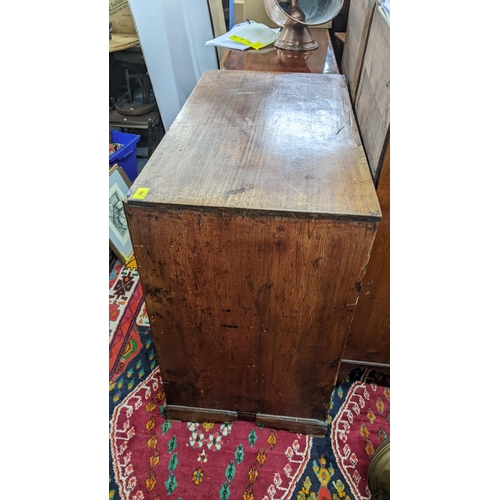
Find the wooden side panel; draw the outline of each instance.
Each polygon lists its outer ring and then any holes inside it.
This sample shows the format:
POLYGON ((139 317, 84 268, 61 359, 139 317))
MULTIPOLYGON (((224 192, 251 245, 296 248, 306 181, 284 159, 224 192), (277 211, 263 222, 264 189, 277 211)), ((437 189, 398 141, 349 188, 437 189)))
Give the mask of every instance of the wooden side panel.
MULTIPOLYGON (((227 32, 226 27, 223 9, 222 2, 221 0, 208 0, 208 4, 210 11, 211 18, 214 36, 214 38, 222 35, 227 32)), ((228 49, 221 47, 217 47, 217 51, 219 64, 225 55, 228 49)))
POLYGON ((378 7, 374 13, 361 74, 359 86, 354 107, 359 129, 372 175, 376 184, 378 180, 378 173, 390 123, 390 28, 387 19, 378 7))
POLYGON ((343 358, 351 360, 390 364, 390 141, 385 152, 377 190, 383 215, 375 238, 367 271, 363 282, 355 316, 353 320, 350 337, 343 358))
POLYGON ((370 26, 375 6, 375 0, 351 0, 349 10, 345 43, 343 49, 341 65, 341 71, 345 76, 348 84, 350 96, 353 103, 355 102, 360 75, 370 26))
POLYGON ((126 204, 128 223, 134 247, 168 405, 225 410, 254 414, 278 415, 324 420, 361 284, 378 223, 274 216, 265 214, 247 215, 230 210, 212 210, 126 204))

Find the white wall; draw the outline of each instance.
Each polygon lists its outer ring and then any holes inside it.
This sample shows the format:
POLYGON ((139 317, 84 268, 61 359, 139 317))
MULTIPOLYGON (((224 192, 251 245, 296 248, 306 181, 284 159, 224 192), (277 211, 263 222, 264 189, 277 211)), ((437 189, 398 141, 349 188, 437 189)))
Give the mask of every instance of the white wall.
POLYGON ((207 0, 127 0, 133 16, 146 64, 165 129, 169 128, 205 70, 219 68, 215 47, 205 47, 205 41, 214 38, 207 0))

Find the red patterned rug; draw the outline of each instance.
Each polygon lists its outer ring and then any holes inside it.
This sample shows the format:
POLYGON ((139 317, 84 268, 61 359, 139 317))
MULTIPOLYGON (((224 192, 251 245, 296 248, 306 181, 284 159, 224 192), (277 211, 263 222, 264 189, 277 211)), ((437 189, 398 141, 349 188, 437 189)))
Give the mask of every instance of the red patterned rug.
POLYGON ((281 500, 363 500, 371 498, 367 485, 367 474, 370 458, 389 433, 389 383, 381 374, 366 370, 355 370, 333 391, 328 420, 329 426, 326 438, 318 438, 260 427, 253 423, 237 421, 232 424, 173 422, 166 420, 161 413, 165 396, 152 341, 150 328, 137 270, 125 267, 116 260, 110 263, 110 383, 110 475, 109 499, 184 500, 208 499, 281 500))
POLYGON ((373 379, 369 380, 364 375, 361 380, 353 382, 343 402, 332 421, 330 434, 333 451, 339 468, 353 493, 354 498, 361 500, 370 499, 371 494, 368 488, 366 473, 370 464, 370 460, 376 449, 389 435, 390 414, 389 410, 390 402, 390 391, 388 387, 378 385, 373 379))

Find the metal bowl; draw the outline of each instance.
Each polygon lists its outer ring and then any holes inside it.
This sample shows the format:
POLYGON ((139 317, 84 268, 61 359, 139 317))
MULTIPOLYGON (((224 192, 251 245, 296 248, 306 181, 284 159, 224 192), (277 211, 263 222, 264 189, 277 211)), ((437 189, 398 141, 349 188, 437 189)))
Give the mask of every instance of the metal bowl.
POLYGON ((372 495, 375 500, 390 500, 390 440, 388 437, 377 449, 372 457, 368 471, 368 485, 372 495))
POLYGON ((306 16, 304 21, 299 20, 288 15, 279 5, 279 0, 264 0, 264 7, 270 19, 279 26, 283 27, 291 21, 308 26, 320 25, 328 22, 334 18, 340 11, 343 4, 343 0, 299 0, 297 4, 306 16))

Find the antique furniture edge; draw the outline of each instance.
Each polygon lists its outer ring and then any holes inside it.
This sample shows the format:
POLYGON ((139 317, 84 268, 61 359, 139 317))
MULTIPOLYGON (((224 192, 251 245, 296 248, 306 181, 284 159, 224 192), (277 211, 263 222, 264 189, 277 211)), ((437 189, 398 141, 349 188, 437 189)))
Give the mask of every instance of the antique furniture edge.
POLYGON ((301 434, 307 434, 314 437, 325 437, 327 430, 327 422, 315 419, 291 417, 265 414, 256 414, 256 420, 257 424, 267 427, 286 430, 290 432, 295 432, 301 434))
POLYGON ((284 430, 301 434, 306 434, 315 437, 325 437, 327 430, 327 425, 326 421, 306 418, 277 415, 263 414, 259 413, 250 415, 246 413, 242 413, 234 411, 205 408, 189 407, 178 405, 166 405, 162 407, 162 415, 169 420, 178 421, 200 422, 227 423, 233 422, 238 419, 255 421, 257 425, 261 425, 266 427, 284 430))
POLYGON ((196 422, 202 422, 207 421, 215 423, 223 422, 221 423, 231 422, 237 419, 238 414, 234 411, 193 407, 189 407, 177 405, 170 405, 166 404, 162 409, 162 412, 165 418, 172 420, 196 422))
POLYGON ((160 213, 166 213, 172 210, 187 210, 203 212, 221 216, 225 214, 248 216, 250 217, 271 216, 292 218, 334 220, 353 222, 380 222, 382 216, 380 212, 364 215, 358 214, 331 212, 308 212, 292 211, 272 209, 261 210, 248 208, 232 207, 222 207, 195 205, 173 204, 150 202, 133 199, 130 196, 125 198, 123 202, 125 206, 149 209, 153 209, 160 213))

